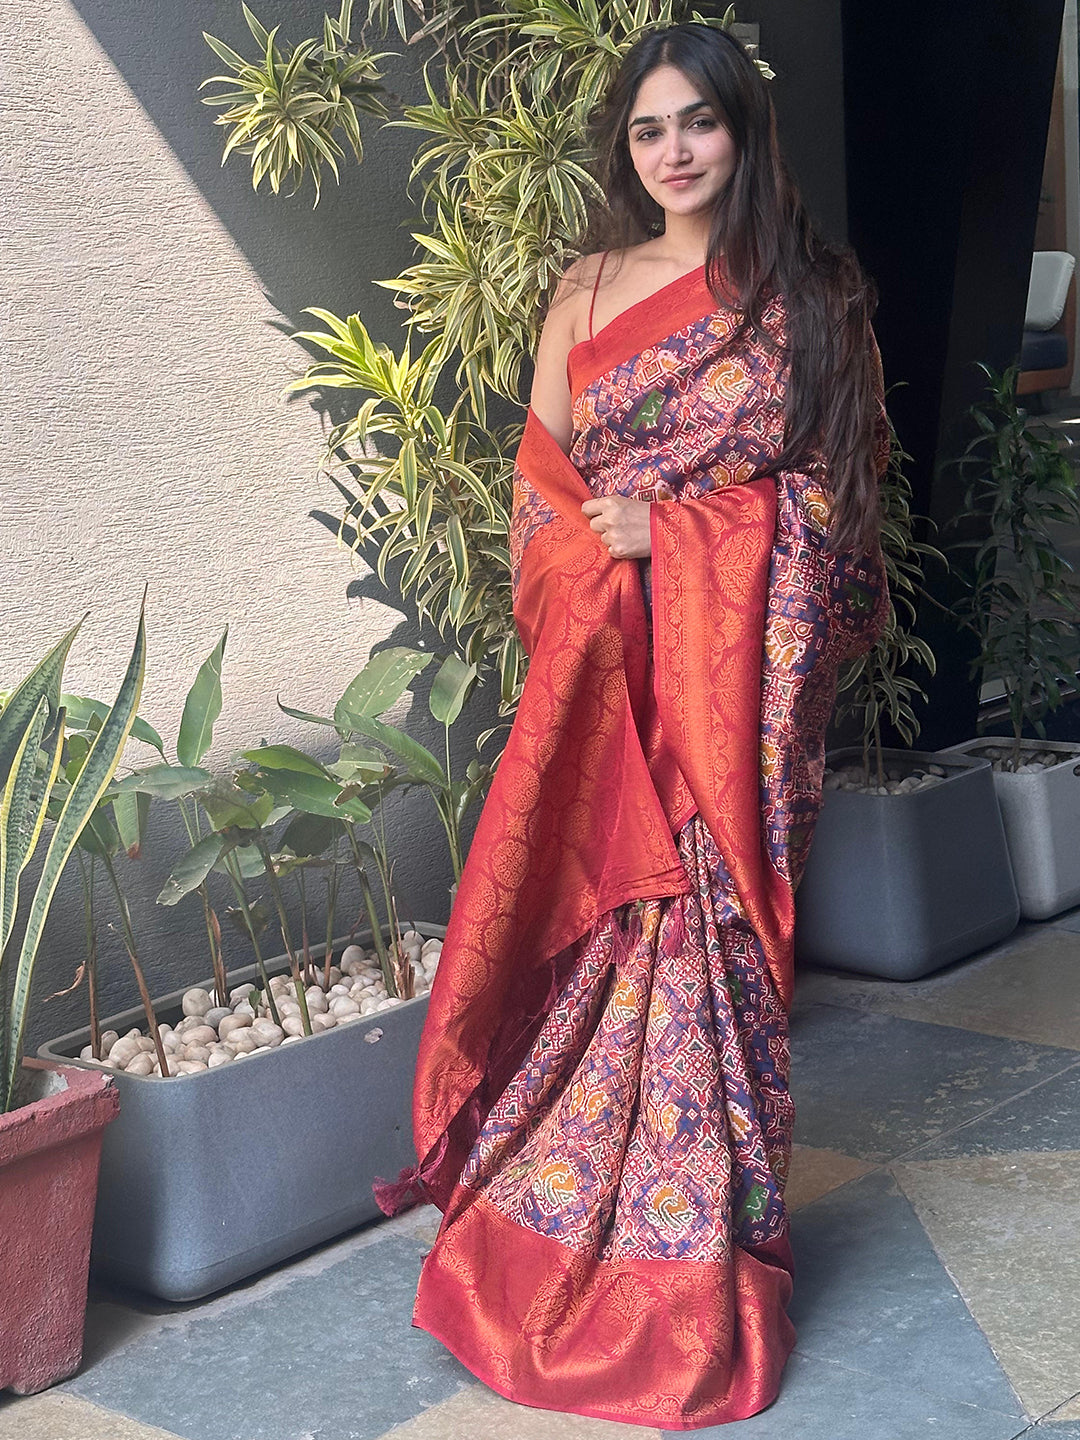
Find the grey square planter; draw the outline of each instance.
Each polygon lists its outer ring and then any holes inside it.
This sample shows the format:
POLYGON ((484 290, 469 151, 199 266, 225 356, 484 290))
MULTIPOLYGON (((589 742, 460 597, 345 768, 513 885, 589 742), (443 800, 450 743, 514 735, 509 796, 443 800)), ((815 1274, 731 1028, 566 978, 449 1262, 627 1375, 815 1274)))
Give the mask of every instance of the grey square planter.
MULTIPOLYGON (((417 1049, 429 998, 425 995, 365 1018, 227 1066, 177 1078, 144 1077, 111 1071, 120 1097, 120 1114, 104 1135, 91 1264, 97 1274, 174 1302, 197 1299, 379 1216, 371 1185, 377 1176, 395 1180, 402 1167, 415 1163, 411 1122, 411 1094, 417 1049)), ((76 1057, 90 1039, 87 1028, 40 1046, 39 1057, 84 1066, 76 1057)), ((159 1020, 174 1023, 180 1019, 183 989, 154 1003, 159 1020)), ((101 1022, 122 1033, 145 1020, 140 1006, 101 1022)), ((230 973, 232 985, 258 980, 253 966, 230 973)), ((444 927, 416 924, 423 936, 443 936, 444 927)), ((271 973, 287 969, 285 957, 267 963, 271 973)))
MULTIPOLYGON (((795 952, 799 962, 899 980, 914 980, 1004 938, 1018 924, 1019 908, 989 763, 965 756, 888 751, 886 761, 941 765, 949 772, 940 785, 896 796, 827 790, 804 876, 796 894, 795 952)), ((828 761, 834 767, 860 759, 860 749, 830 753, 828 761)))
MULTIPOLYGON (((994 771, 993 778, 1010 853, 1023 918, 1040 921, 1080 903, 1080 743, 1023 740, 1022 748, 1029 753, 1053 752, 1061 756, 1060 763, 1033 774, 994 771)), ((943 753, 979 756, 987 749, 1010 744, 1009 738, 988 736, 962 743, 943 753)))

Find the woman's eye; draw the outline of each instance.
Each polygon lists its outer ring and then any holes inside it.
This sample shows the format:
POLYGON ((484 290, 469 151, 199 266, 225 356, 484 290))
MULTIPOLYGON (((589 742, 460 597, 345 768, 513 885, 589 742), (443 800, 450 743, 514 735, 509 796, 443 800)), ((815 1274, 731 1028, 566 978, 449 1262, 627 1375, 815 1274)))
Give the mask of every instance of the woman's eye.
MULTIPOLYGON (((715 129, 716 121, 712 116, 700 116, 695 118, 689 123, 688 129, 697 128, 707 130, 715 129)), ((661 134, 657 128, 639 129, 633 137, 636 141, 642 142, 649 141, 661 134)))

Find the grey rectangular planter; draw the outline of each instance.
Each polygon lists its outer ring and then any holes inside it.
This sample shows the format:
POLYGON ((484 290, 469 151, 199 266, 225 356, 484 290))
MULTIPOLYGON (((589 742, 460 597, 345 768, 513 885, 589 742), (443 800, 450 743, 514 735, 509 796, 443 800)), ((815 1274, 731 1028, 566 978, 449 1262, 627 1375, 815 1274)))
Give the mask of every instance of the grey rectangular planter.
MULTIPOLYGON (((379 1216, 371 1190, 375 1177, 396 1179, 401 1167, 415 1163, 411 1125, 411 1095, 417 1048, 429 998, 425 995, 352 1023, 214 1070, 175 1078, 143 1077, 112 1071, 121 1102, 119 1116, 104 1135, 91 1264, 99 1275, 172 1301, 195 1300, 379 1216)), ((78 1053, 90 1040, 85 1028, 39 1047, 41 1058, 79 1066, 78 1053)), ((183 989, 154 1003, 159 1021, 174 1023, 180 1019, 183 989)), ((101 1022, 120 1033, 145 1022, 141 1006, 101 1022)), ((258 981, 253 965, 230 974, 231 985, 258 981)), ((421 935, 442 937, 445 928, 417 923, 421 935)), ((288 968, 284 956, 267 964, 272 973, 288 968)))
MULTIPOLYGON (((1003 939, 1018 923, 1019 908, 989 763, 964 756, 888 751, 886 761, 944 766, 948 773, 939 785, 896 796, 827 790, 804 876, 796 894, 795 946, 797 961, 897 980, 915 979, 1003 939)), ((835 767, 861 759, 861 749, 830 753, 828 763, 835 767)))
MULTIPOLYGON (((1080 903, 1080 744, 1024 740, 1021 747, 1029 753, 1053 752, 1061 756, 1060 763, 1029 775, 997 770, 993 778, 1010 853, 1023 918, 1040 921, 1080 903)), ((1010 738, 986 736, 952 747, 946 754, 980 755, 988 748, 1009 746, 1010 738)))

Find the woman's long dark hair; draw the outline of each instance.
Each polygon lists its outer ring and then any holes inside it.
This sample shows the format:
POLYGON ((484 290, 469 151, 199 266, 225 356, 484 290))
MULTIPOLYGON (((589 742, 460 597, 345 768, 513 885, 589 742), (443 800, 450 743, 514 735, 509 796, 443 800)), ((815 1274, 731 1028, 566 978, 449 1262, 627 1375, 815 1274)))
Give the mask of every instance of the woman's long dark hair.
POLYGON ((834 550, 867 552, 876 544, 880 522, 879 488, 874 455, 878 407, 875 378, 877 359, 870 324, 876 304, 876 290, 850 249, 831 245, 816 233, 780 155, 772 102, 767 83, 740 43, 724 30, 692 23, 651 31, 629 51, 592 126, 596 173, 608 204, 594 213, 582 250, 624 249, 657 234, 665 214, 640 183, 629 155, 628 122, 643 78, 663 64, 677 67, 711 104, 736 143, 737 159, 734 173, 717 200, 707 248, 706 274, 717 303, 736 305, 746 325, 769 343, 761 318, 768 299, 779 292, 786 310, 788 374, 784 447, 764 474, 823 461, 832 503, 829 543, 834 550))

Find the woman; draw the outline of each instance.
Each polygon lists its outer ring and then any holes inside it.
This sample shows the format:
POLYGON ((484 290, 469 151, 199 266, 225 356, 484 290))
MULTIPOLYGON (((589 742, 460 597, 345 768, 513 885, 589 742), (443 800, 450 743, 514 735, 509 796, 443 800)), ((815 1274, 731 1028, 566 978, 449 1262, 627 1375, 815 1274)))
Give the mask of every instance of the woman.
POLYGON ((820 801, 824 735, 840 660, 873 642, 887 603, 877 552, 877 480, 887 452, 869 290, 853 258, 818 241, 780 164, 768 91, 753 62, 726 32, 689 24, 651 33, 628 54, 606 103, 598 144, 609 243, 571 268, 550 307, 537 357, 532 401, 515 473, 515 614, 531 660, 526 690, 461 882, 422 1043, 414 1098, 420 1190, 446 1211, 420 1282, 414 1317, 494 1390, 526 1404, 674 1430, 748 1417, 773 1401, 794 1333, 785 1313, 792 1272, 783 1190, 792 1130, 786 1014, 792 987, 793 896, 820 801))

